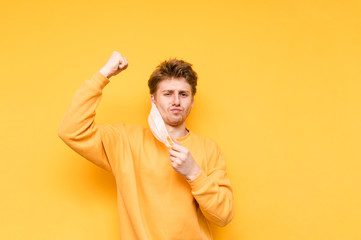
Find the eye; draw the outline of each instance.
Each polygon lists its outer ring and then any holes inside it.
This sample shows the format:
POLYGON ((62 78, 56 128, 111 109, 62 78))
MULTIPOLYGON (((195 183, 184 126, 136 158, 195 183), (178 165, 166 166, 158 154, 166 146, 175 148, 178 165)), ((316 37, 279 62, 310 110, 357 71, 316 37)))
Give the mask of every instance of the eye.
POLYGON ((186 97, 189 95, 186 93, 181 93, 181 96, 186 97))

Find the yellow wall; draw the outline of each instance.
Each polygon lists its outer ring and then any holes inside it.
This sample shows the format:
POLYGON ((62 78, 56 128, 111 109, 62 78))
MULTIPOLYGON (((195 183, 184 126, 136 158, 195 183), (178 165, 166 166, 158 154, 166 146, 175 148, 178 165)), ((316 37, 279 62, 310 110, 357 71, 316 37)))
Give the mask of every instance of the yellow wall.
POLYGON ((217 140, 227 158, 229 176, 233 184, 237 215, 227 227, 214 229, 217 239, 268 240, 361 240, 361 64, 361 4, 357 1, 332 0, 280 1, 251 0, 243 1, 138 1, 30 1, 2 2, 0 10, 1 119, 0 218, 0 239, 119 239, 115 186, 110 174, 93 165, 68 148, 57 136, 57 127, 77 88, 103 66, 113 50, 121 52, 129 60, 129 68, 106 87, 102 101, 97 112, 97 122, 129 122, 147 125, 146 118, 150 109, 149 98, 146 82, 151 72, 159 62, 170 57, 179 57, 193 63, 199 75, 199 86, 188 128, 217 140))

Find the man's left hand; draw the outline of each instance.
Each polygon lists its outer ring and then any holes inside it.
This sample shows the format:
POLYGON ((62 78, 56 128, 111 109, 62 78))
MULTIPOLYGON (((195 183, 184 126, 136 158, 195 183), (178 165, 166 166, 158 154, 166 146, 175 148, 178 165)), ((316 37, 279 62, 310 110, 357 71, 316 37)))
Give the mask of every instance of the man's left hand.
POLYGON ((171 161, 171 166, 172 166, 174 170, 183 175, 190 181, 198 177, 202 170, 201 169, 194 160, 189 150, 180 144, 177 140, 173 139, 172 139, 174 143, 172 147, 169 151, 170 156, 169 157, 171 161))

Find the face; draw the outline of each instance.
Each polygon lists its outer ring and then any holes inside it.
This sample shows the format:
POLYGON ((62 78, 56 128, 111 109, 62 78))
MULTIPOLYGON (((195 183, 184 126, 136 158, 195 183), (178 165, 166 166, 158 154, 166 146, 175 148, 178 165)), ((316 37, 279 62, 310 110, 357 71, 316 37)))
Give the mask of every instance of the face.
POLYGON ((158 109, 166 125, 175 127, 179 126, 184 123, 193 105, 194 100, 192 94, 191 87, 187 81, 183 78, 173 78, 169 79, 165 79, 158 83, 157 90, 151 98, 152 102, 154 102, 158 109))

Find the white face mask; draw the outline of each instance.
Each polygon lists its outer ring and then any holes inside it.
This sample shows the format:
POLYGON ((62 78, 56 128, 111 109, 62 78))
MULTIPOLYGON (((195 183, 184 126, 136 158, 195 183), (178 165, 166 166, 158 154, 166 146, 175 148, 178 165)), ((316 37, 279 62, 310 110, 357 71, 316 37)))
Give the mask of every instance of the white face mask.
POLYGON ((159 111, 154 103, 152 103, 152 107, 150 113, 148 117, 148 122, 151 130, 155 138, 157 138, 157 139, 168 147, 172 147, 173 143, 173 142, 168 133, 164 122, 159 111))

